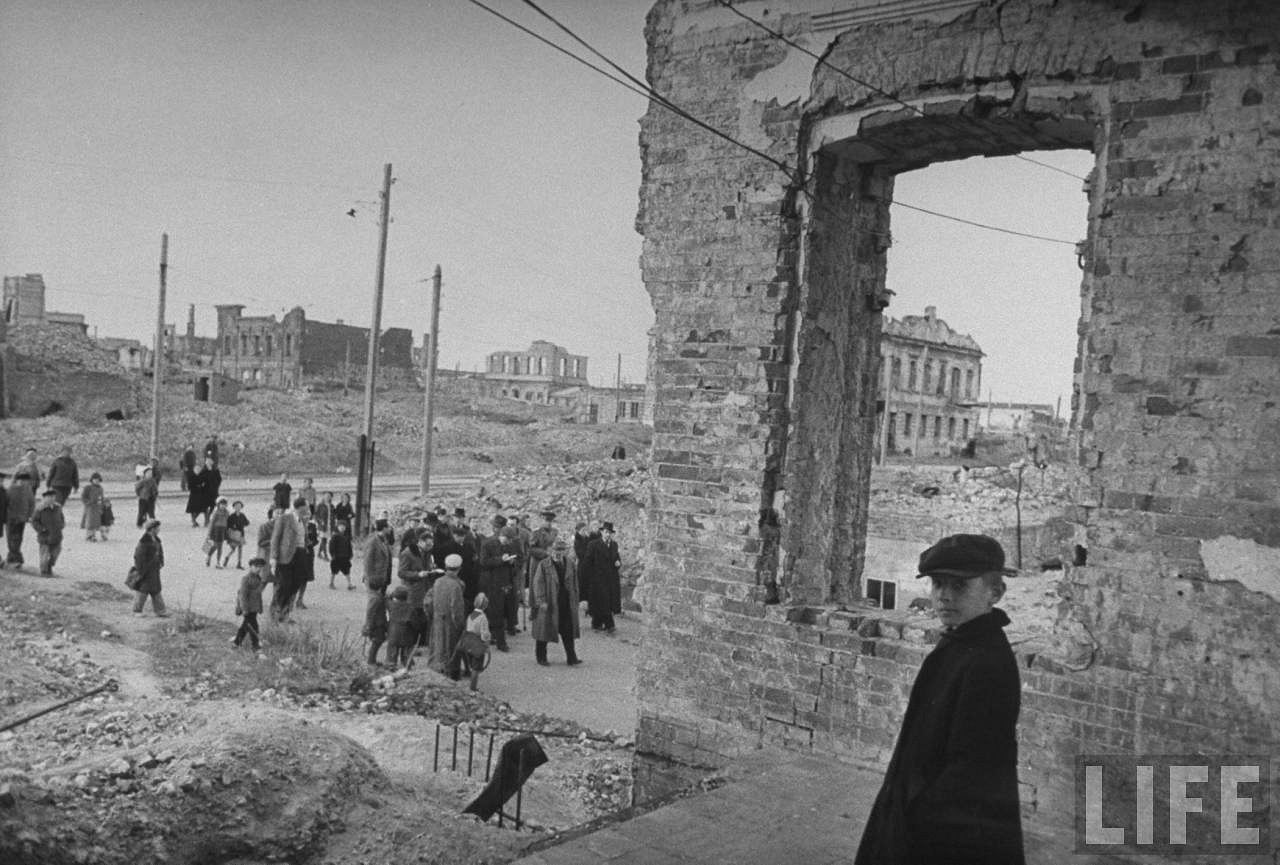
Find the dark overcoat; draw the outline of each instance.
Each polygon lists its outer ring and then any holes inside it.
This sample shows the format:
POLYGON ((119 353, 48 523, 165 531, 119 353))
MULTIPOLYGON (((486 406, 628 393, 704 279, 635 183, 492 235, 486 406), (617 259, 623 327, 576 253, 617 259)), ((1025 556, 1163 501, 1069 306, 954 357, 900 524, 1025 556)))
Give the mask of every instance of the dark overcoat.
POLYGON ((621 612, 620 554, 616 541, 597 537, 589 542, 586 552, 586 565, 584 569, 589 575, 587 592, 588 610, 592 618, 601 618, 621 612))
POLYGON ((1022 865, 1024 861, 1016 769, 1017 753, 1015 729, 1020 707, 1020 681, 1015 657, 1002 629, 1010 622, 1003 611, 994 609, 947 632, 924 661, 913 686, 898 741, 867 823, 855 861, 856 865, 1022 865))
POLYGON ((159 537, 148 531, 143 533, 135 547, 134 556, 134 563, 141 575, 141 581, 136 590, 152 596, 161 592, 161 570, 164 565, 163 545, 159 537))

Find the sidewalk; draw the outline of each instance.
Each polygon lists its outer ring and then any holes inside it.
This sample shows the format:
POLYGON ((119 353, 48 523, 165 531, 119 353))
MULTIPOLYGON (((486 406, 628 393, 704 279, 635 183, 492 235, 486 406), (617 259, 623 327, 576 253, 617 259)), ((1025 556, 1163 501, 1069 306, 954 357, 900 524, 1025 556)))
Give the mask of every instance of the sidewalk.
POLYGON ((881 780, 880 775, 844 765, 801 755, 780 755, 765 763, 738 768, 736 779, 713 791, 684 798, 637 817, 539 851, 515 861, 524 865, 593 865, 604 862, 622 865, 741 865, 831 865, 852 862, 868 814, 881 780))

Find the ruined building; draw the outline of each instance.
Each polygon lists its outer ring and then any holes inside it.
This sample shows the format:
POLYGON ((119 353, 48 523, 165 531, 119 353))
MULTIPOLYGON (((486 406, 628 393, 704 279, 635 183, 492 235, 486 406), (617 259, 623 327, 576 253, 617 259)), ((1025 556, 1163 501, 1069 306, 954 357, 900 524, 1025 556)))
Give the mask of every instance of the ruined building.
MULTIPOLYGON (((214 369, 246 386, 295 387, 323 382, 363 381, 368 355, 368 329, 344 324, 309 321, 302 307, 294 307, 279 320, 274 316, 243 316, 243 304, 217 305, 218 324, 216 353, 213 362, 214 369)), ((412 381, 415 371, 413 360, 413 332, 404 328, 387 328, 379 335, 379 381, 412 381)))
POLYGON ((544 404, 559 404, 569 397, 556 395, 567 389, 587 387, 587 357, 572 354, 562 347, 544 340, 535 340, 525 352, 500 351, 489 354, 483 376, 485 395, 495 397, 506 397, 544 404))
POLYGON ((928 306, 924 316, 905 315, 901 321, 884 317, 880 353, 882 374, 877 397, 883 406, 877 418, 877 441, 881 440, 886 453, 908 453, 916 455, 947 455, 964 445, 978 429, 978 413, 974 404, 980 390, 982 350, 971 336, 958 333, 937 317, 935 307, 928 306), (887 419, 887 428, 881 428, 887 419))
POLYGON ((34 326, 50 326, 65 327, 77 330, 83 335, 88 329, 84 316, 79 313, 65 313, 48 310, 46 303, 46 287, 42 274, 29 274, 19 276, 5 276, 3 282, 2 306, 5 317, 13 327, 34 326))
POLYGON ((641 125, 643 276, 655 307, 653 491, 643 604, 652 619, 638 673, 640 752, 690 765, 718 766, 761 745, 779 745, 882 770, 899 729, 908 687, 933 639, 925 621, 867 609, 860 600, 885 291, 885 243, 896 174, 947 160, 1072 147, 1093 153, 1086 238, 1079 249, 1082 272, 1073 450, 1077 471, 1058 627, 1019 648, 1023 686, 1019 775, 1027 830, 1063 851, 1071 848, 1075 757, 1089 753, 1274 754, 1280 747, 1280 347, 1280 14, 1272 0, 916 2, 791 2, 737 4, 786 37, 785 42, 715 0, 658 0, 648 16, 649 80, 659 93, 755 150, 753 154, 651 103, 641 125), (761 536, 761 508, 779 513, 776 549, 761 536), (774 580, 782 603, 766 604, 774 580))

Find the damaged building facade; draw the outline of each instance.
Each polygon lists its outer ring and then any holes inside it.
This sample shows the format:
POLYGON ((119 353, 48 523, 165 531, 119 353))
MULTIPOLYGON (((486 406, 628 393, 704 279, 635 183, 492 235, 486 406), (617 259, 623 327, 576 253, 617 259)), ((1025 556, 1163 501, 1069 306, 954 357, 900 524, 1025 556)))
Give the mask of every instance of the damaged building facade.
MULTIPOLYGON (((885 249, 895 174, 943 161, 1069 147, 1093 152, 1082 269, 1073 448, 1078 469, 1057 628, 1018 648, 1024 684, 1019 775, 1027 831, 1061 850, 1071 850, 1075 757, 1092 753, 1274 754, 1280 746, 1280 274, 1280 20, 1273 2, 1036 2, 737 3, 795 45, 775 37, 715 0, 659 0, 648 16, 649 78, 656 90, 759 152, 754 156, 652 103, 640 127, 643 173, 637 226, 644 237, 643 276, 655 308, 653 492, 643 603, 652 620, 638 672, 639 752, 677 764, 717 767, 762 745, 779 745, 883 769, 899 729, 908 687, 933 639, 923 618, 898 618, 860 605, 881 339, 886 314, 885 249), (780 515, 777 540, 761 538, 764 507, 780 515), (782 603, 766 604, 775 581, 782 603)), ((660 787, 663 762, 642 763, 639 784, 660 787)))
POLYGON ((983 352, 971 336, 958 333, 936 315, 936 307, 928 306, 923 316, 908 315, 899 320, 884 316, 880 348, 881 378, 878 401, 884 406, 879 412, 877 438, 884 452, 892 454, 947 455, 964 446, 977 431, 978 417, 974 402, 980 390, 983 352))
MULTIPOLYGON (((278 320, 275 315, 245 316, 243 304, 217 305, 216 354, 212 363, 216 370, 245 386, 295 387, 322 382, 362 381, 368 357, 369 329, 338 323, 327 323, 308 320, 303 309, 297 305, 278 320)), ((415 374, 413 358, 413 332, 405 328, 387 328, 380 335, 378 369, 381 381, 412 381, 415 374)))

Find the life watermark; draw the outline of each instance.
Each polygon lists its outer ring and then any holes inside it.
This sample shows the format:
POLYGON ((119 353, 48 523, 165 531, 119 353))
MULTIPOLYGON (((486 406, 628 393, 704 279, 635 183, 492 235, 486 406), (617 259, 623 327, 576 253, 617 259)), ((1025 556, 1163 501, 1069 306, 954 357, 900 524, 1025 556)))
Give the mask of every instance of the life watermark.
POLYGON ((1082 755, 1075 759, 1075 820, 1076 852, 1124 854, 1250 854, 1259 855, 1272 852, 1269 758, 1255 755, 1082 755))

